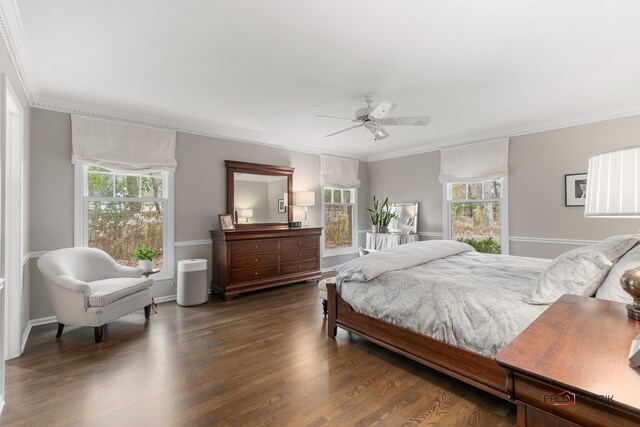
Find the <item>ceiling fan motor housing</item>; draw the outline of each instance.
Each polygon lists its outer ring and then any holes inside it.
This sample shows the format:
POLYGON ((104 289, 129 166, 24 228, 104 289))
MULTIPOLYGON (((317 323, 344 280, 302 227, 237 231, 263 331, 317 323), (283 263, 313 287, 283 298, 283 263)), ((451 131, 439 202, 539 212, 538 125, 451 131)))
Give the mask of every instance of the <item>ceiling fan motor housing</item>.
POLYGON ((355 115, 355 119, 358 120, 369 119, 368 117, 370 113, 374 110, 374 107, 365 107, 356 111, 355 115))

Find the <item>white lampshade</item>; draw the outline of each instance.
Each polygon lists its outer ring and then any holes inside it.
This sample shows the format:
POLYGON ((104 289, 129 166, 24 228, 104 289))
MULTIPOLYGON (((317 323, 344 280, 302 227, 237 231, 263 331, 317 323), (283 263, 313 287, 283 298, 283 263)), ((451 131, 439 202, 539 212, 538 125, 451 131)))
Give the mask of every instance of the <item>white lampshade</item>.
POLYGON ((640 217, 640 147, 632 147, 601 154, 590 157, 588 166, 587 189, 585 211, 585 217, 640 217))
POLYGON ((239 212, 239 216, 245 218, 252 218, 253 216, 253 210, 251 209, 241 209, 239 212))
POLYGON ((315 204, 315 192, 311 191, 300 191, 295 193, 295 201, 297 206, 314 206, 315 204))

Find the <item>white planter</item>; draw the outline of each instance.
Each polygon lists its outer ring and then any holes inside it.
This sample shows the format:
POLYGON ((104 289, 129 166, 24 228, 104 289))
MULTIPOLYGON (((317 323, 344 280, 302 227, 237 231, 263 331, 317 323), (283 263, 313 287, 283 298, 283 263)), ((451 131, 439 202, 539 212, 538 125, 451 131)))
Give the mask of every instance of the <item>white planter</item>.
POLYGON ((153 270, 154 268, 154 261, 152 260, 139 260, 138 262, 139 268, 143 269, 144 272, 148 272, 153 270))

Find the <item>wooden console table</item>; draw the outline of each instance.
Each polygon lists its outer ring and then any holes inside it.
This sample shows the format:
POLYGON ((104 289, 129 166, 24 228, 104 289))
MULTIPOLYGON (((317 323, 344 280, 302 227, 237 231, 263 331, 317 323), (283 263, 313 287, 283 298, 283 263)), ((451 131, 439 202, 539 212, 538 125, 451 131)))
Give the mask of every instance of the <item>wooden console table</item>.
POLYGON ((508 371, 507 387, 510 396, 517 401, 518 426, 573 426, 577 425, 616 426, 640 426, 640 368, 630 367, 628 356, 632 340, 640 334, 640 323, 628 318, 624 304, 592 298, 566 295, 558 300, 496 356, 496 361, 508 371))

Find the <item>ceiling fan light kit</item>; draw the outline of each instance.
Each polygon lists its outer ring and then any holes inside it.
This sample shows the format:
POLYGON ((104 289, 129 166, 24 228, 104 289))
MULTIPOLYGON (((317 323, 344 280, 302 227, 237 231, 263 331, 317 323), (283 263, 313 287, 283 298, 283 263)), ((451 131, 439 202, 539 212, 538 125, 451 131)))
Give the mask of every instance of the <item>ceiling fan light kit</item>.
POLYGON ((355 119, 327 116, 317 116, 315 117, 342 120, 346 120, 357 124, 330 134, 326 135, 327 138, 359 127, 364 127, 372 133, 375 141, 381 140, 387 138, 390 134, 382 127, 395 125, 408 126, 427 126, 430 122, 430 116, 384 118, 388 113, 395 109, 398 105, 390 101, 382 101, 374 107, 372 105, 376 95, 371 93, 364 96, 363 100, 367 103, 367 107, 361 108, 355 112, 355 119))

